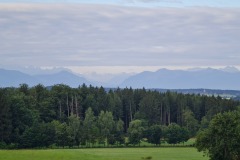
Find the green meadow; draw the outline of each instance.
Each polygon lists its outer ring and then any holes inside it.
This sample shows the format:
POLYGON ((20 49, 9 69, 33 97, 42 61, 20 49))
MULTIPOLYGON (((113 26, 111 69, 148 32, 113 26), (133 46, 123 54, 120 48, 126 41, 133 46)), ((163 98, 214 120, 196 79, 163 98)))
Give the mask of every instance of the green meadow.
POLYGON ((0 150, 0 159, 3 160, 141 160, 145 159, 160 160, 208 160, 208 158, 203 156, 203 154, 198 152, 195 148, 173 147, 164 147, 160 148, 108 148, 86 149, 59 149, 37 150, 0 150))

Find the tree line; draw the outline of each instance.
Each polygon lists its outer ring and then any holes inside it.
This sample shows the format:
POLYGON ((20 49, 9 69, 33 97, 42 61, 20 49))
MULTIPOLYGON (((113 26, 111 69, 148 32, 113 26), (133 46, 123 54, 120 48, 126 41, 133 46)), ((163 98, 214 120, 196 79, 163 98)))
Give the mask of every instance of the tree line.
POLYGON ((218 113, 235 110, 239 103, 238 101, 224 99, 220 97, 176 93, 167 91, 163 93, 143 89, 121 88, 113 89, 105 89, 102 87, 97 87, 82 85, 77 88, 72 88, 63 84, 55 85, 51 87, 46 87, 40 84, 30 88, 27 84, 22 84, 17 88, 0 88, 0 147, 24 148, 47 147, 54 145, 63 147, 68 146, 84 146, 89 147, 97 144, 110 145, 138 145, 144 137, 150 143, 159 145, 163 139, 169 143, 174 144, 186 141, 190 137, 194 137, 199 129, 207 128, 212 117, 218 113))

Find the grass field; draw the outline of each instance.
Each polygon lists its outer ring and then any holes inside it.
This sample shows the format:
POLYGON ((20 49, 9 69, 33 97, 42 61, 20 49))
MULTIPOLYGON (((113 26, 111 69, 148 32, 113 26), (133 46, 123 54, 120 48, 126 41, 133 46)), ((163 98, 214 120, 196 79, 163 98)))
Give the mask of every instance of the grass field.
POLYGON ((60 149, 38 150, 0 150, 0 160, 142 160, 147 157, 152 157, 148 159, 157 160, 208 160, 208 158, 204 157, 202 153, 197 152, 196 148, 182 148, 178 147, 174 148, 172 147, 170 148, 120 148, 88 149, 60 149))

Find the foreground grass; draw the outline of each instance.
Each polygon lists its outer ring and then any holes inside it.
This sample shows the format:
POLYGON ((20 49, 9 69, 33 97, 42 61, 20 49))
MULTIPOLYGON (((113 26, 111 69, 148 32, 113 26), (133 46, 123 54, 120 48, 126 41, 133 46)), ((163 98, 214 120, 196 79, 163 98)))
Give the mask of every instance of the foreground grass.
POLYGON ((197 152, 196 148, 112 148, 104 149, 63 149, 41 150, 0 150, 0 160, 57 160, 141 160, 145 157, 151 157, 152 160, 208 160, 208 158, 202 156, 202 153, 197 152))

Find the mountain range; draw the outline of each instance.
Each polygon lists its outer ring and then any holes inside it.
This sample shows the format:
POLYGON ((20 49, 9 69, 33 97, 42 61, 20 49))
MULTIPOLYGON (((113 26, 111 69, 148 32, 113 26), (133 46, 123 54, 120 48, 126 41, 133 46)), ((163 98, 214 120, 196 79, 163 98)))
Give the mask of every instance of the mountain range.
POLYGON ((240 90, 240 71, 230 67, 222 69, 213 69, 211 68, 195 70, 175 70, 161 69, 155 72, 150 72, 148 71, 137 74, 126 79, 119 87, 124 87, 141 88, 143 87, 148 88, 154 88, 177 89, 193 89, 197 88, 216 89, 221 89, 240 90))
POLYGON ((63 70, 55 73, 52 73, 33 75, 28 74, 15 70, 0 69, 0 87, 16 87, 23 83, 27 83, 30 87, 40 83, 46 86, 50 86, 56 84, 66 84, 72 87, 77 87, 84 83, 88 85, 109 87, 114 88, 118 87, 123 88, 127 87, 138 88, 145 88, 152 89, 156 88, 167 89, 192 89, 203 88, 207 89, 240 90, 240 72, 237 68, 233 67, 225 67, 227 68, 217 69, 208 68, 202 69, 203 68, 198 68, 187 70, 178 70, 160 69, 154 72, 146 71, 133 75, 128 75, 121 76, 117 75, 113 77, 111 81, 105 82, 99 82, 90 80, 82 75, 76 74, 72 72, 67 70, 63 70))
POLYGON ((33 86, 39 84, 39 83, 44 85, 45 86, 50 86, 56 84, 64 84, 68 85, 72 87, 77 87, 82 84, 84 83, 88 85, 92 83, 90 82, 83 77, 81 77, 73 73, 64 70, 56 73, 48 74, 30 75, 19 71, 13 70, 0 69, 0 87, 18 87, 19 85, 20 84, 25 83, 29 85, 29 86, 33 86))

